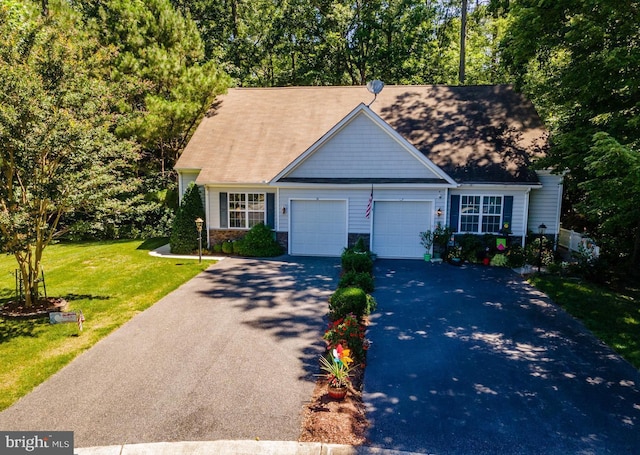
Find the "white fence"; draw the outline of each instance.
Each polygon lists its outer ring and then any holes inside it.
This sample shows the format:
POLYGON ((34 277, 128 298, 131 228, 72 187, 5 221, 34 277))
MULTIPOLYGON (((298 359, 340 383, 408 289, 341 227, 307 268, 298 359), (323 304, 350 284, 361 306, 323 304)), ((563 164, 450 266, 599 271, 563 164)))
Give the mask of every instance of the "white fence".
POLYGON ((565 248, 571 252, 578 252, 582 248, 586 252, 590 252, 592 257, 598 257, 600 253, 600 249, 593 240, 574 231, 560 228, 558 243, 560 246, 565 248))

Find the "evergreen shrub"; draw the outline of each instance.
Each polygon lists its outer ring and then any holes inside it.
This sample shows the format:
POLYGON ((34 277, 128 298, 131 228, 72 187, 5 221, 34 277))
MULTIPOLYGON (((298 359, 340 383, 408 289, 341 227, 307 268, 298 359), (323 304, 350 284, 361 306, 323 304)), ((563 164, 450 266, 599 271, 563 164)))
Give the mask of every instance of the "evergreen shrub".
MULTIPOLYGON (((173 254, 191 254, 198 250, 198 234, 195 222, 197 218, 205 219, 205 214, 199 189, 195 183, 191 183, 185 191, 182 202, 173 221, 170 239, 170 249, 173 254)), ((202 241, 206 245, 206 232, 203 230, 207 223, 203 224, 202 241)))
POLYGON ((345 249, 341 257, 342 269, 344 273, 351 272, 372 274, 373 268, 373 260, 368 252, 357 252, 352 249, 345 249))
POLYGON ((334 321, 343 317, 350 313, 352 313, 361 319, 365 315, 370 313, 370 301, 374 298, 368 299, 364 290, 356 287, 347 287, 345 288, 339 288, 333 293, 329 299, 329 317, 334 321))
POLYGON ((357 287, 361 289, 366 293, 370 293, 374 291, 374 281, 373 277, 370 273, 362 272, 348 271, 343 274, 338 285, 339 288, 352 287, 357 287))

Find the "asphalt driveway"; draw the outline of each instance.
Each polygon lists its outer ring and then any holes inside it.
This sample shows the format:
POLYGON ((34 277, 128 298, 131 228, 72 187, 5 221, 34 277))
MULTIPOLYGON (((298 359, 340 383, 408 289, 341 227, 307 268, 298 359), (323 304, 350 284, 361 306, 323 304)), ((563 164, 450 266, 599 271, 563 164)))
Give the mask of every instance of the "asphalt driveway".
MULTIPOLYGON (((339 259, 303 258, 286 258, 282 260, 225 259, 181 287, 98 343, 13 406, 0 414, 0 427, 4 430, 73 430, 77 447, 164 441, 186 441, 230 439, 297 440, 300 430, 302 405, 311 397, 318 370, 318 358, 324 348, 321 338, 325 326, 326 300, 336 286, 340 267, 339 259)), ((87 319, 85 325, 100 324, 87 319)))
POLYGON ((371 424, 369 439, 372 446, 436 454, 640 454, 640 373, 601 343, 580 324, 561 310, 510 270, 477 266, 454 267, 447 264, 427 264, 423 262, 379 260, 375 263, 377 309, 367 336, 374 342, 369 352, 364 395, 371 424))

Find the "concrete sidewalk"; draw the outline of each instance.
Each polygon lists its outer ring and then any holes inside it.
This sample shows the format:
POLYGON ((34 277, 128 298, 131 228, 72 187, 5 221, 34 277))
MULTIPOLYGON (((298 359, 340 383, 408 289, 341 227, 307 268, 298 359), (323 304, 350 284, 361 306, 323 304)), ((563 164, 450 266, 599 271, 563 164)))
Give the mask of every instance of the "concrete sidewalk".
POLYGON ((75 449, 74 453, 78 455, 213 455, 347 455, 421 455, 421 454, 376 448, 320 443, 308 443, 281 441, 221 440, 217 441, 135 444, 75 449))

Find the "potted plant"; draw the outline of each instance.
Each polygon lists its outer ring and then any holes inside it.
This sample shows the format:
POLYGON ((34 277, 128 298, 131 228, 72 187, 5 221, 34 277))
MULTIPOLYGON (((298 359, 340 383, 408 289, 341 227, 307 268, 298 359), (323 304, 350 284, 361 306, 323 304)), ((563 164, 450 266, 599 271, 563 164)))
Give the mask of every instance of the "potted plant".
POLYGON ((329 356, 322 356, 320 359, 320 367, 325 373, 327 380, 327 391, 330 397, 339 400, 344 399, 351 386, 351 381, 350 377, 351 371, 350 365, 353 361, 350 357, 350 350, 343 348, 340 343, 335 348, 330 351, 329 356))
POLYGON ((422 246, 426 249, 424 256, 425 261, 431 261, 431 249, 433 245, 434 240, 434 236, 432 230, 427 230, 420 233, 420 242, 422 246))
POLYGON ((448 251, 447 259, 450 264, 458 266, 461 265, 464 261, 462 254, 462 248, 457 245, 453 245, 448 251))

